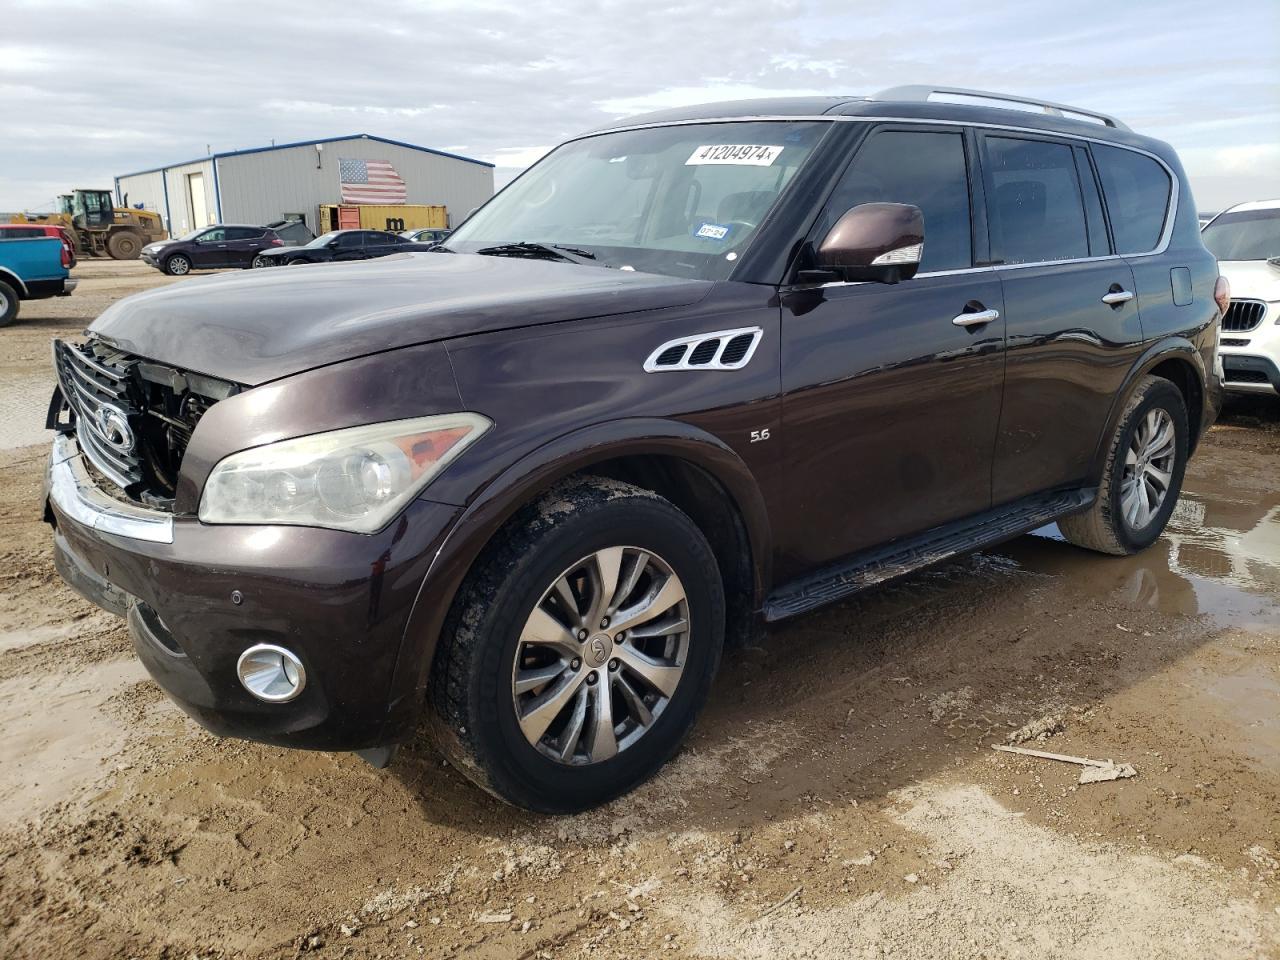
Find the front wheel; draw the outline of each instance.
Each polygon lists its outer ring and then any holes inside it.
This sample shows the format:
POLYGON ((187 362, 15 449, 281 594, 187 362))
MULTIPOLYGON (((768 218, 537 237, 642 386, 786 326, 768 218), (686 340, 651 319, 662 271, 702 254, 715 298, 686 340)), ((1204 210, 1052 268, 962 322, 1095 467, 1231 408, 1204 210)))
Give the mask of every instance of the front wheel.
POLYGON ((1182 484, 1189 449, 1187 412, 1181 392, 1171 381, 1148 375, 1139 382, 1125 406, 1113 437, 1097 499, 1089 511, 1059 520, 1059 528, 1069 543, 1112 555, 1129 555, 1147 548, 1161 535, 1176 504, 1182 484))
POLYGON ((560 486, 516 516, 480 558, 461 591, 447 620, 434 667, 432 688, 434 736, 458 769, 500 799, 537 811, 563 814, 599 805, 635 787, 659 769, 679 748, 706 697, 720 657, 725 618, 723 589, 716 560, 700 529, 670 502, 638 487, 598 478, 585 478, 560 486))
POLYGON ((190 273, 192 266, 191 260, 185 254, 174 254, 168 258, 165 264, 165 270, 169 275, 178 276, 183 276, 190 273))
POLYGON ((254 256, 250 264, 250 269, 257 269, 269 267, 271 262, 269 258, 268 258, 260 254, 254 256))
POLYGON ((18 315, 19 305, 19 298, 17 293, 10 285, 0 281, 0 328, 15 321, 18 315))

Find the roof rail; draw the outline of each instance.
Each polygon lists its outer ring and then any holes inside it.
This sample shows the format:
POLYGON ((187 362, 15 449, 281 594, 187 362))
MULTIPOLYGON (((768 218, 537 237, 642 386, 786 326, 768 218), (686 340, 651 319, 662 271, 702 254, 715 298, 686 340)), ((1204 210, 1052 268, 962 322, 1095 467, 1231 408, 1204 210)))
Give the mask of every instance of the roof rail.
POLYGON ((1057 116, 1072 115, 1092 118, 1109 127, 1121 130, 1130 130, 1128 126, 1113 116, 1086 109, 1039 99, 988 91, 955 87, 938 87, 927 85, 905 85, 885 89, 869 97, 876 101, 903 101, 926 102, 935 94, 963 96, 1040 107, 1044 113, 1057 116))

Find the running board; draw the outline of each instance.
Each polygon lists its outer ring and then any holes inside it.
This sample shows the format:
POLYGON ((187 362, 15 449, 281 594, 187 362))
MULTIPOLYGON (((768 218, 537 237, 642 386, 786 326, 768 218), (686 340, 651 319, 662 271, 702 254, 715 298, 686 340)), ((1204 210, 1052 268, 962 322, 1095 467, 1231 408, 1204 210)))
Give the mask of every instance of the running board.
POLYGON ((932 529, 921 535, 862 553, 783 586, 768 597, 764 606, 765 621, 774 622, 814 610, 872 586, 906 575, 954 556, 991 546, 1091 506, 1097 494, 1095 487, 1027 498, 967 519, 932 529))

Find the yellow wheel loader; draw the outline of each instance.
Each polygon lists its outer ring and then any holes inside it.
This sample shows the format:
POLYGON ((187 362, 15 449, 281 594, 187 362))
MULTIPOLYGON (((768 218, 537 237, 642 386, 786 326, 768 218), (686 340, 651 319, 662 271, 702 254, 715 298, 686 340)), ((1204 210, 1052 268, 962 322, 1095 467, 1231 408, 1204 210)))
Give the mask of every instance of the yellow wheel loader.
POLYGON ((54 224, 65 227, 74 235, 78 253, 85 256, 108 256, 114 259, 136 259, 144 245, 167 237, 159 214, 149 211, 113 206, 111 191, 75 189, 73 194, 59 196, 59 212, 51 214, 16 214, 11 222, 34 222, 54 224))

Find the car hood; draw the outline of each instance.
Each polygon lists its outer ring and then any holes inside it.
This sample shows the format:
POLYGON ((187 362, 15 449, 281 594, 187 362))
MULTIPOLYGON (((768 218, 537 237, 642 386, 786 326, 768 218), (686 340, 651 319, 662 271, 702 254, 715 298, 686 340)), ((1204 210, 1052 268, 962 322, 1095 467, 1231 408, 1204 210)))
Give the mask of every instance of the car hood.
POLYGON ((713 283, 559 262, 460 254, 422 253, 398 255, 365 262, 296 266, 195 279, 126 298, 110 306, 88 329, 127 352, 187 370, 251 386, 331 363, 401 347, 481 332, 696 303, 709 292, 713 283))
POLYGON ((1270 262, 1263 260, 1251 260, 1247 261, 1219 261, 1219 272, 1229 281, 1232 299, 1258 299, 1266 301, 1280 301, 1280 266, 1273 266, 1270 262))

